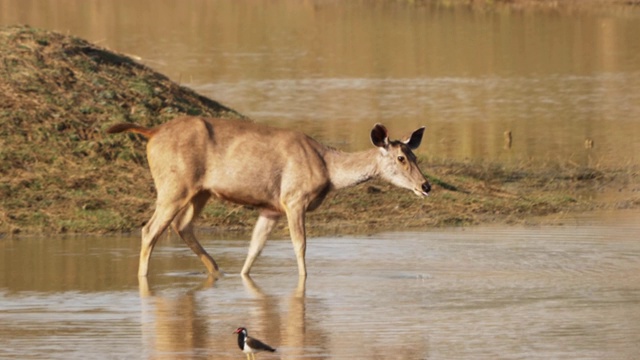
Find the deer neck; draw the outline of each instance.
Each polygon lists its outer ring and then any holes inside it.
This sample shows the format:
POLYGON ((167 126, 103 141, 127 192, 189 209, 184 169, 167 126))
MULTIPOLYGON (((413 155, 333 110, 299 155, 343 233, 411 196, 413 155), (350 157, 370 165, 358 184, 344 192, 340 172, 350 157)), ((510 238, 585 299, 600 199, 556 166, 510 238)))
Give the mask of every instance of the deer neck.
POLYGON ((364 151, 351 153, 347 153, 336 150, 328 151, 325 155, 325 160, 329 174, 330 180, 334 188, 337 189, 356 185, 374 178, 378 175, 378 168, 376 158, 379 154, 377 148, 364 151))

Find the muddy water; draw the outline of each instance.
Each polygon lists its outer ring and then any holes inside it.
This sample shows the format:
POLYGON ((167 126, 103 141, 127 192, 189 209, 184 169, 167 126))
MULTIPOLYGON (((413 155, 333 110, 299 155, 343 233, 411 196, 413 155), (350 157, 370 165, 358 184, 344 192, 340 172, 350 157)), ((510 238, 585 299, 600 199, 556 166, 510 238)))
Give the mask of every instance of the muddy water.
POLYGON ((325 359, 447 359, 458 358, 481 359, 634 359, 640 355, 640 213, 617 212, 563 220, 564 226, 524 227, 487 227, 437 230, 420 233, 386 233, 359 237, 311 238, 308 247, 309 277, 305 284, 298 283, 293 251, 288 240, 270 240, 254 271, 253 279, 243 279, 238 275, 247 249, 247 240, 221 234, 202 234, 203 243, 229 274, 214 282, 200 273, 202 266, 184 245, 173 239, 162 239, 152 259, 152 273, 147 282, 138 283, 136 274, 138 238, 130 237, 0 239, 0 359, 72 359, 101 358, 121 359, 243 359, 231 332, 239 325, 279 349, 275 355, 260 355, 262 359, 320 358, 325 359))
POLYGON ((244 0, 109 0, 0 0, 0 25, 22 23, 79 36, 133 56, 171 78, 262 122, 298 128, 340 148, 359 149, 370 146, 367 134, 374 122, 386 123, 398 137, 420 125, 429 127, 419 155, 447 159, 487 159, 513 163, 567 162, 580 165, 640 165, 640 41, 640 7, 611 5, 594 8, 567 9, 562 7, 526 8, 509 6, 452 6, 450 1, 312 1, 282 0, 263 2, 244 0), (512 132, 512 147, 505 150, 504 132, 512 132))

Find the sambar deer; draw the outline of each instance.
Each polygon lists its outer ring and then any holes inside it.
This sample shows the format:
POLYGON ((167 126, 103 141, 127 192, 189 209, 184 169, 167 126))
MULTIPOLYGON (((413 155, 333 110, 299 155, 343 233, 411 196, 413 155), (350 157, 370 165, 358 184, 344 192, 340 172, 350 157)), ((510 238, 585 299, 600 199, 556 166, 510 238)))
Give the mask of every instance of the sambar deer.
POLYGON ((148 138, 147 158, 157 192, 155 213, 143 228, 138 276, 147 276, 151 253, 160 235, 170 225, 199 257, 211 274, 219 271, 217 264, 195 238, 192 223, 212 195, 239 204, 248 205, 259 209, 260 214, 252 234, 248 255, 241 271, 246 276, 264 246, 268 235, 282 214, 286 214, 291 238, 296 255, 299 275, 306 277, 305 254, 306 250, 305 213, 318 207, 329 191, 355 185, 378 176, 399 187, 408 189, 421 197, 427 196, 432 188, 418 167, 413 150, 420 146, 425 128, 419 128, 403 141, 390 141, 386 127, 377 123, 371 131, 370 137, 375 148, 355 153, 345 153, 324 145, 300 132, 270 127, 243 120, 231 120, 194 117, 179 117, 154 128, 147 128, 131 123, 120 123, 108 128, 107 133, 133 132, 148 138))

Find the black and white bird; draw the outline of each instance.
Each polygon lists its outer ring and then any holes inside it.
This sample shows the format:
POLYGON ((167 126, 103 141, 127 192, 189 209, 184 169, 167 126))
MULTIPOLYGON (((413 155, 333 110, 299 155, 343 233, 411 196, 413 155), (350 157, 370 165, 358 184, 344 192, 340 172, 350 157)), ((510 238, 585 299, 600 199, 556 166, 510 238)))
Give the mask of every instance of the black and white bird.
POLYGON ((239 348, 247 355, 247 360, 255 359, 255 353, 263 351, 275 352, 277 350, 257 339, 248 336, 247 328, 242 327, 238 327, 234 332, 234 334, 239 334, 237 339, 239 348))

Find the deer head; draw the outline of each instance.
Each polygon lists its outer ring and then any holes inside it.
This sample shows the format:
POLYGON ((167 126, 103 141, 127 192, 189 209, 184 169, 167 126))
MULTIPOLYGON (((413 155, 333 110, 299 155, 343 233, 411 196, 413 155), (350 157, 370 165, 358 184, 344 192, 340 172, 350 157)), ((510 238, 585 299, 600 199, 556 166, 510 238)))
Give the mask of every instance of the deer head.
POLYGON ((416 161, 417 159, 412 150, 417 149, 421 143, 425 127, 418 128, 408 137, 404 140, 389 140, 387 128, 380 124, 376 124, 371 131, 371 140, 374 145, 379 148, 378 167, 381 177, 387 181, 399 187, 411 190, 420 197, 427 196, 431 189, 430 185, 419 168, 416 161))

